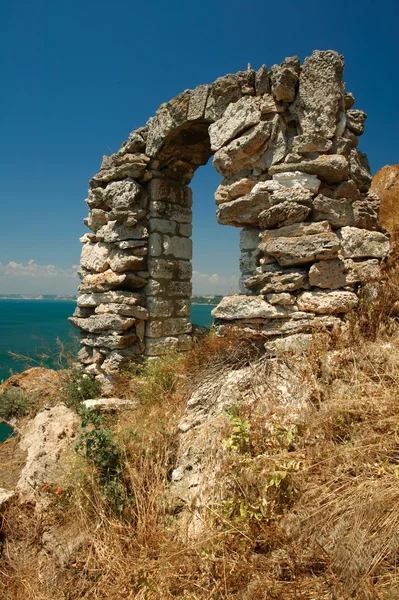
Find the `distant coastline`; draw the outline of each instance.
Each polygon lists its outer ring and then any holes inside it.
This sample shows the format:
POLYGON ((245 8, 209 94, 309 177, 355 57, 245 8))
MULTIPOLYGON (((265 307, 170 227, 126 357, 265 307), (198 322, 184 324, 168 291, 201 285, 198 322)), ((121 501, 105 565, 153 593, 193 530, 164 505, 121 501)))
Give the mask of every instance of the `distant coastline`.
MULTIPOLYGON (((39 300, 54 301, 77 301, 77 295, 51 295, 7 294, 0 294, 0 300, 34 300, 41 301, 39 300)), ((200 295, 192 296, 191 301, 192 305, 209 305, 216 306, 222 300, 223 296, 221 295, 214 295, 208 294, 206 295, 200 295)))
POLYGON ((52 300, 57 301, 61 300, 76 301, 78 296, 74 295, 46 295, 12 294, 0 294, 0 300, 52 300))

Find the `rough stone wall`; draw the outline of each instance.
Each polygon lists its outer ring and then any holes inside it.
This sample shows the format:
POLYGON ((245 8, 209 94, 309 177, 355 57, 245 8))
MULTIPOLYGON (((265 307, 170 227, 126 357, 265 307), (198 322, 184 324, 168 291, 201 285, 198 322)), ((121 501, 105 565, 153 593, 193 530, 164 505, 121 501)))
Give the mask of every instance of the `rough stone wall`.
POLYGON ((332 327, 357 301, 356 286, 378 270, 379 262, 389 251, 389 239, 378 223, 379 196, 369 193, 371 177, 366 156, 357 150, 358 136, 363 133, 366 114, 353 108, 354 97, 346 92, 342 79, 344 62, 335 51, 316 51, 300 65, 299 58, 291 57, 269 71, 264 67, 221 77, 214 84, 187 90, 160 108, 144 127, 133 132, 115 155, 104 157, 100 172, 90 181, 88 226, 92 232, 82 237, 81 284, 78 307, 71 322, 82 331, 82 347, 79 357, 87 372, 98 375, 114 373, 127 358, 142 354, 157 356, 172 347, 183 350, 190 347, 191 247, 192 193, 188 186, 196 169, 213 155, 213 164, 223 178, 215 194, 218 223, 242 228, 240 242, 241 295, 226 297, 213 312, 220 332, 227 326, 239 327, 244 334, 263 341, 271 352, 283 336, 305 343, 314 325, 332 327))

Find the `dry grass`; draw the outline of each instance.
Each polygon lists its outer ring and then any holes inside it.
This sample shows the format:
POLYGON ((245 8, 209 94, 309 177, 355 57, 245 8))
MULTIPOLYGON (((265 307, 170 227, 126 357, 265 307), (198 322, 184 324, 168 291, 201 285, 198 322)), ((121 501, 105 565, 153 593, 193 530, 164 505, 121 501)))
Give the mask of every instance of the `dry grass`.
POLYGON ((250 425, 247 431, 243 426, 244 444, 226 453, 224 468, 232 493, 222 505, 209 506, 209 520, 200 540, 182 540, 178 530, 178 510, 167 493, 177 447, 177 425, 194 382, 231 364, 232 368, 248 363, 253 353, 233 339, 204 338, 191 353, 152 364, 135 374, 125 374, 119 383, 119 393, 142 399, 139 409, 113 426, 125 449, 124 474, 136 501, 120 515, 112 514, 104 501, 95 473, 87 468, 79 481, 71 475, 71 495, 54 498, 50 510, 38 515, 32 508, 10 505, 3 517, 3 560, 0 570, 0 597, 9 600, 97 600, 185 598, 191 600, 318 600, 325 599, 394 600, 399 597, 399 331, 397 327, 398 267, 392 264, 384 274, 388 283, 374 299, 373 306, 363 302, 345 337, 317 334, 306 357, 297 362, 288 358, 289 366, 312 392, 312 404, 301 422, 293 423, 289 435, 276 421, 273 435, 266 437, 263 416, 245 408, 235 416, 250 425), (43 544, 43 531, 56 531, 63 541, 68 531, 84 533, 82 541, 61 567, 43 544))

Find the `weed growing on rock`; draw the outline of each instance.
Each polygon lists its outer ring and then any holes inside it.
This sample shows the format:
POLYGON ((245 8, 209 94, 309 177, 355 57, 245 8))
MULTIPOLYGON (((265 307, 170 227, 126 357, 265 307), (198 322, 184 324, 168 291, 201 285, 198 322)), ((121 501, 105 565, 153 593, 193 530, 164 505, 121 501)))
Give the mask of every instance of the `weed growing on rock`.
POLYGON ((134 502, 134 496, 129 493, 124 476, 124 455, 122 445, 117 442, 114 434, 109 427, 104 424, 104 417, 98 410, 80 408, 79 413, 82 419, 82 431, 76 444, 76 450, 83 452, 86 458, 95 469, 106 502, 111 509, 118 513, 122 513, 127 503, 134 502))
POLYGON ((61 400, 70 408, 77 410, 81 407, 83 401, 89 399, 97 398, 101 393, 101 382, 85 374, 79 369, 75 368, 70 371, 66 384, 62 389, 62 393, 61 400))
POLYGON ((21 390, 17 389, 4 389, 0 396, 0 419, 9 420, 14 417, 19 418, 27 414, 33 406, 35 401, 35 396, 27 394, 21 390))

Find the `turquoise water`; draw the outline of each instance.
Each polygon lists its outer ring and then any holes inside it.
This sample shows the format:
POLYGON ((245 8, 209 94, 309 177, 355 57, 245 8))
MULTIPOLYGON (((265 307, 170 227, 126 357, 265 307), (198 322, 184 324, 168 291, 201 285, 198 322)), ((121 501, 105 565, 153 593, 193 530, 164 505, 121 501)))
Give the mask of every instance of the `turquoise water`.
POLYGON ((6 440, 10 437, 14 437, 14 433, 13 429, 4 423, 0 423, 0 443, 4 442, 6 440))
POLYGON ((35 366, 34 362, 30 363, 26 361, 16 361, 9 355, 9 351, 34 357, 41 353, 47 353, 56 349, 56 341, 57 337, 67 344, 72 343, 71 335, 76 332, 66 319, 74 313, 75 301, 27 300, 0 300, 0 381, 10 376, 13 372, 18 373, 30 366, 35 366))
MULTIPOLYGON (((72 315, 75 307, 75 301, 31 300, 0 300, 0 381, 8 378, 11 374, 20 372, 31 366, 35 366, 34 362, 14 360, 9 354, 10 351, 29 356, 34 359, 40 354, 48 353, 57 350, 56 339, 58 338, 68 345, 73 345, 73 338, 78 332, 68 323, 68 317, 72 315)), ((215 307, 207 305, 193 305, 192 310, 192 322, 198 325, 209 326, 214 322, 210 311, 215 307)), ((53 366, 49 362, 47 366, 53 366)))
MULTIPOLYGON (((74 312, 75 302, 71 301, 29 300, 0 300, 0 382, 8 377, 13 373, 18 373, 29 367, 35 366, 35 362, 16 361, 9 355, 9 351, 31 356, 34 360, 40 353, 57 352, 56 338, 69 345, 73 343, 73 337, 77 332, 69 323, 67 319, 74 312)), ((193 305, 192 310, 192 322, 198 325, 209 326, 214 322, 211 313, 213 306, 205 305, 193 305)), ((13 433, 12 429, 3 423, 0 423, 0 443, 5 440, 13 433)), ((47 366, 53 366, 50 361, 47 366)))
MULTIPOLYGON (((33 300, 0 300, 0 382, 14 373, 18 373, 32 366, 36 366, 35 362, 21 361, 16 361, 9 354, 9 350, 23 355, 28 355, 34 359, 40 354, 48 353, 53 351, 57 354, 56 338, 69 345, 74 345, 73 337, 77 332, 69 323, 67 319, 74 312, 75 302, 71 301, 33 300)), ((192 310, 192 322, 198 325, 209 326, 214 322, 211 313, 213 306, 205 305, 193 305, 192 310)), ((0 422, 0 442, 2 442, 12 434, 12 429, 0 422)), ((47 361, 48 366, 54 366, 51 362, 47 361)))
MULTIPOLYGON (((75 302, 68 300, 0 300, 0 381, 15 373, 19 373, 27 368, 35 366, 35 362, 15 360, 9 355, 9 351, 16 352, 22 355, 28 355, 33 359, 37 358, 39 354, 57 353, 56 339, 58 338, 67 345, 73 345, 77 331, 69 324, 68 319, 72 314, 75 308, 75 302)), ((211 310, 215 307, 207 305, 193 305, 191 317, 193 323, 209 327, 213 321, 211 310)), ((48 366, 55 366, 47 362, 48 366)))

